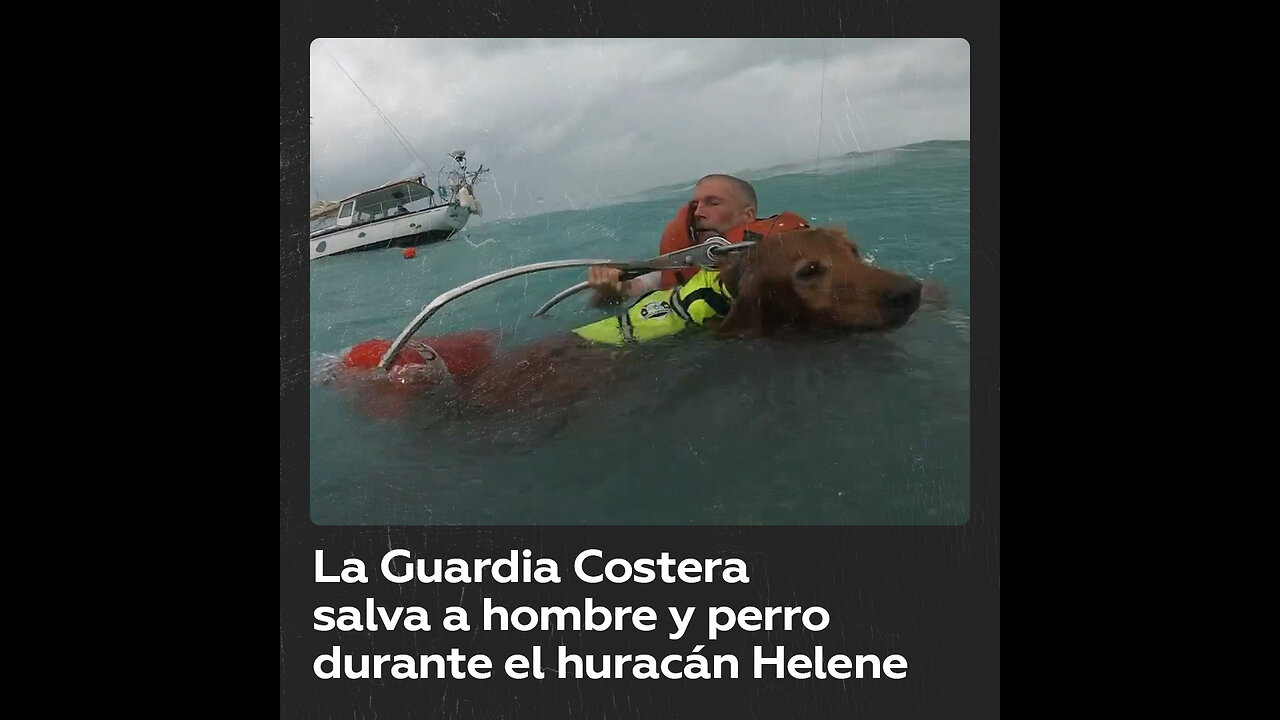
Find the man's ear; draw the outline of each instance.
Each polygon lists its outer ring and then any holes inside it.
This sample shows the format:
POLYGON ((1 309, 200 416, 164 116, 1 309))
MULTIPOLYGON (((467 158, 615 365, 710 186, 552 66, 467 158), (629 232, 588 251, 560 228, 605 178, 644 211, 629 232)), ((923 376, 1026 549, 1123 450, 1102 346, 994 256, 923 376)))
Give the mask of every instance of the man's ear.
POLYGON ((754 222, 757 218, 757 212, 755 206, 747 206, 744 210, 744 214, 747 218, 746 222, 754 222))

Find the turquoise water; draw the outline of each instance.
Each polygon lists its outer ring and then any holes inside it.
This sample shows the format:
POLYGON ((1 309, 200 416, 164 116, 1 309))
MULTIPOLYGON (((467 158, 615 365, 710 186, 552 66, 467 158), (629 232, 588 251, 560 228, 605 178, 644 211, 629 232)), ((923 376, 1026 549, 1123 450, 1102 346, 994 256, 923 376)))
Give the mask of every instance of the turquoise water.
MULTIPOLYGON (((657 253, 657 235, 691 193, 694 181, 658 188, 606 206, 501 221, 477 218, 452 240, 420 247, 411 261, 395 249, 350 254, 310 262, 310 468, 312 521, 324 525, 408 524, 473 525, 952 525, 969 518, 970 356, 970 143, 940 141, 825 160, 819 168, 781 167, 746 175, 756 187, 762 216, 790 209, 815 224, 845 226, 874 264, 940 282, 950 293, 946 308, 921 310, 909 324, 889 334, 803 340, 716 340, 695 331, 621 361, 620 376, 557 414, 514 411, 490 415, 458 415, 439 397, 423 397, 396 418, 369 418, 351 391, 323 381, 328 364, 354 343, 373 337, 393 338, 437 295, 481 276, 521 264, 567 258, 641 259, 657 253)), ((503 348, 567 331, 605 315, 607 310, 585 308, 585 293, 566 300, 539 319, 529 316, 556 292, 585 278, 585 269, 572 268, 527 275, 483 288, 447 305, 419 330, 418 337, 479 328, 499 329, 503 348)), ((477 194, 491 208, 493 187, 481 184, 477 194)))

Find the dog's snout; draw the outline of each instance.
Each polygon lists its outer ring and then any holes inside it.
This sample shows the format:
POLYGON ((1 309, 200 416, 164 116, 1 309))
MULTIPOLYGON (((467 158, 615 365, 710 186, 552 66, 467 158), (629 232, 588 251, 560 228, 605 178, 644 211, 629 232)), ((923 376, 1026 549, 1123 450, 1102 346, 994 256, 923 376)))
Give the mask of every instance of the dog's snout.
POLYGON ((921 296, 922 283, 912 278, 910 281, 902 284, 887 292, 885 296, 885 303, 896 309, 906 309, 918 306, 921 296))

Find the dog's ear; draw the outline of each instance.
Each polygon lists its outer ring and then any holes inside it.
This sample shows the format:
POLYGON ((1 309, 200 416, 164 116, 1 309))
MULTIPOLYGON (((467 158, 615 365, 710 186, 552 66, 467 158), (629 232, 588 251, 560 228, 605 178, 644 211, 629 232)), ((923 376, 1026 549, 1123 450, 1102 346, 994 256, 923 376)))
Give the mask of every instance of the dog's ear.
POLYGON ((743 275, 744 265, 741 261, 740 253, 729 253, 717 263, 716 269, 719 273, 720 281, 732 297, 738 297, 743 275))
POLYGON ((758 295, 755 291, 758 281, 754 274, 748 271, 749 263, 744 262, 743 253, 731 253, 718 265, 720 281, 723 287, 733 299, 728 314, 722 319, 716 319, 708 322, 706 327, 719 336, 734 336, 749 337, 759 335, 761 328, 761 306, 758 295))
POLYGON ((712 328, 714 333, 719 336, 748 337, 757 337, 763 333, 763 319, 761 299, 757 297, 749 297, 734 302, 727 316, 712 328))
POLYGON ((723 320, 710 326, 713 332, 719 336, 756 337, 763 333, 763 305, 756 287, 758 283, 752 274, 741 272, 742 264, 738 263, 733 269, 737 271, 730 277, 725 279, 725 286, 734 298, 729 311, 723 320))

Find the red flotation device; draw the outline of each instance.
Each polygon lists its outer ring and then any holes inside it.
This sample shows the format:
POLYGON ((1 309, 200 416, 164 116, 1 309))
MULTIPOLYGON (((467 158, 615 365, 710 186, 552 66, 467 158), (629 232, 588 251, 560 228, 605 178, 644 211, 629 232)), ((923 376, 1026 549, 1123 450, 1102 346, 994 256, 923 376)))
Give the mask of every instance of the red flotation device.
MULTIPOLYGON (((490 330, 478 330, 446 334, 430 338, 409 340, 393 359, 388 370, 390 376, 401 383, 436 384, 452 378, 464 378, 488 365, 492 361, 497 341, 497 332, 490 330)), ((377 367, 393 341, 388 339, 370 339, 353 346, 343 358, 343 366, 354 369, 371 370, 377 367)))
MULTIPOLYGON (((386 339, 372 339, 358 343, 343 357, 343 364, 347 367, 353 368, 370 369, 377 367, 382 357, 391 346, 393 341, 386 339)), ((394 359, 392 365, 397 366, 409 364, 426 364, 426 360, 419 351, 411 347, 404 347, 394 359)))
POLYGON ((401 416, 414 397, 439 385, 464 380, 493 361, 499 333, 490 329, 446 334, 430 338, 409 340, 393 359, 385 378, 374 371, 394 341, 387 339, 376 338, 357 343, 342 358, 343 373, 339 376, 339 384, 356 391, 358 407, 369 417, 392 418, 401 416))

